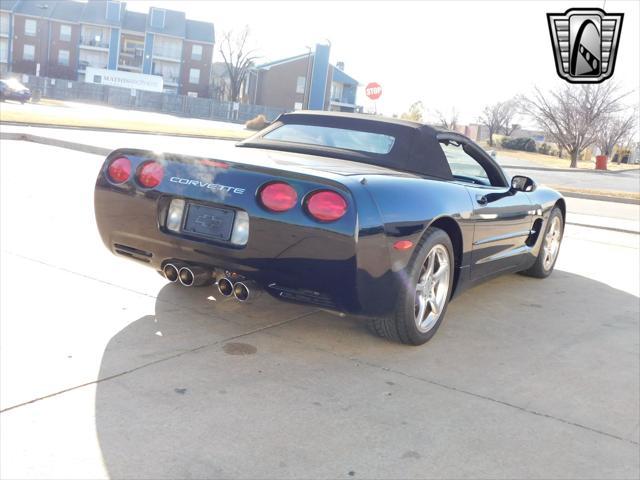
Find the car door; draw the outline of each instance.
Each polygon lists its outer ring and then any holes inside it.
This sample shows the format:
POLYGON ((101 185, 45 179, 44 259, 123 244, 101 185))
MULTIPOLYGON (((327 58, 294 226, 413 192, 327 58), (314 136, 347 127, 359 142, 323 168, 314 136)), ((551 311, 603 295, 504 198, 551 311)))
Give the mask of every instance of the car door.
POLYGON ((474 230, 470 276, 474 281, 501 271, 516 269, 524 263, 529 248, 526 243, 530 235, 534 219, 533 207, 526 193, 512 189, 500 167, 479 147, 464 137, 453 134, 443 134, 438 137, 452 172, 455 181, 464 185, 473 203, 471 219, 474 224, 474 230))

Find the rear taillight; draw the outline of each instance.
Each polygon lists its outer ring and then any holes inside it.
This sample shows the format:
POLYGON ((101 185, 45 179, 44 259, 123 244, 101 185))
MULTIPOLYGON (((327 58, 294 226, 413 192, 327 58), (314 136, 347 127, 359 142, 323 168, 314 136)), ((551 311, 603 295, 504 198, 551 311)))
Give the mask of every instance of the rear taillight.
POLYGON ((306 209, 311 216, 317 220, 324 222, 330 222, 340 219, 347 212, 347 204, 344 198, 336 192, 324 190, 313 193, 306 199, 306 209))
POLYGON ((164 174, 164 170, 161 164, 155 161, 150 161, 141 165, 138 170, 137 177, 138 181, 142 186, 147 188, 151 188, 155 187, 161 183, 164 174))
POLYGON ((108 175, 111 181, 115 183, 122 183, 126 181, 130 178, 131 172, 131 164, 130 160, 126 157, 118 157, 112 161, 109 165, 108 170, 108 175))
POLYGON ((295 189, 287 183, 279 182, 275 182, 266 185, 261 190, 259 194, 260 201, 264 207, 273 212, 283 212, 292 208, 296 205, 298 196, 295 189))

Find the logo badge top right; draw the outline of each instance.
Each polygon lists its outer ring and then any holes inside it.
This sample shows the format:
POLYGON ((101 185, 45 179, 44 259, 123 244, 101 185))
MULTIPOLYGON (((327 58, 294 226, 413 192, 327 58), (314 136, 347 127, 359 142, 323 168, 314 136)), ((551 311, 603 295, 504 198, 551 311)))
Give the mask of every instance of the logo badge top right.
POLYGON ((552 45, 555 57, 556 69, 559 76, 570 83, 601 83, 613 75, 624 13, 608 14, 601 9, 587 8, 568 9, 564 14, 560 13, 549 13, 547 16, 552 45))

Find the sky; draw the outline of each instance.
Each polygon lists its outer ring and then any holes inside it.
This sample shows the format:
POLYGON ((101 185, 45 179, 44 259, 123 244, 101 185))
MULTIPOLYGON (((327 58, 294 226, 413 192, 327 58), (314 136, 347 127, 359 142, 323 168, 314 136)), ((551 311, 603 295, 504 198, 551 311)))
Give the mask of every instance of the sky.
MULTIPOLYGON (((572 7, 603 7, 607 13, 625 13, 613 80, 632 93, 629 102, 638 105, 640 96, 640 1, 579 1, 307 1, 127 0, 127 9, 146 12, 150 6, 186 11, 187 18, 213 22, 219 39, 222 31, 241 30, 247 24, 251 32, 251 44, 265 62, 308 52, 306 47, 320 43, 331 44, 331 62, 344 61, 346 72, 360 82, 357 102, 368 110, 374 107, 364 94, 364 85, 375 81, 382 86, 383 93, 375 108, 386 115, 401 114, 415 101, 422 101, 426 109, 426 119, 433 118, 438 110, 447 114, 453 109, 459 112, 459 123, 471 123, 476 121, 484 106, 529 92, 536 86, 546 89, 559 87, 565 83, 556 73, 546 17, 546 13, 561 13, 572 7)), ((222 61, 217 44, 213 61, 222 61)))

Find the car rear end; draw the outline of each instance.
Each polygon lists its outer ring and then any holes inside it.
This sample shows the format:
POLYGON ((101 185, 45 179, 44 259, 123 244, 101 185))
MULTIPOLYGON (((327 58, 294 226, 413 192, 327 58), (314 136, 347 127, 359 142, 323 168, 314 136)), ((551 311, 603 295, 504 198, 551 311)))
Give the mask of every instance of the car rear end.
POLYGON ((164 273, 168 279, 193 285, 210 283, 224 279, 232 284, 252 282, 279 297, 344 311, 358 311, 356 243, 358 226, 356 200, 347 182, 341 180, 339 175, 311 174, 293 170, 181 155, 155 154, 148 151, 125 149, 116 151, 108 156, 98 176, 95 191, 95 211, 98 228, 105 245, 116 255, 132 259, 164 273), (178 275, 186 267, 184 279, 178 275))

